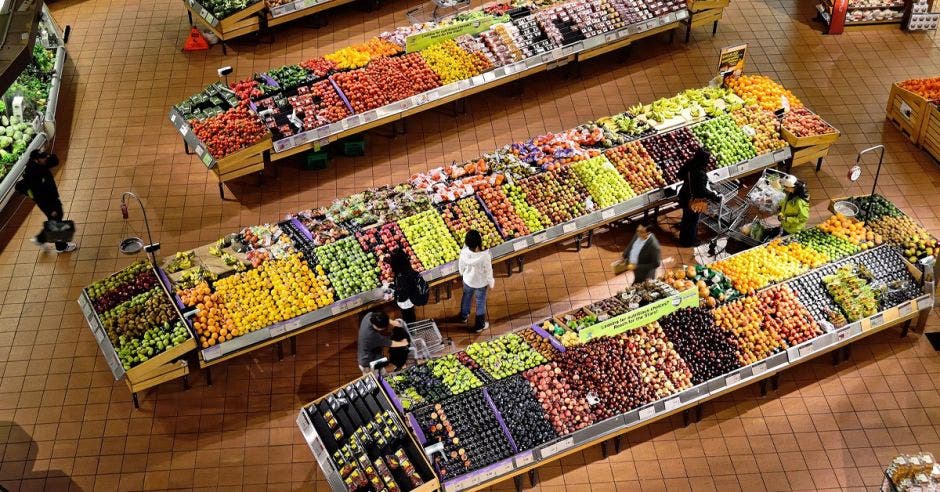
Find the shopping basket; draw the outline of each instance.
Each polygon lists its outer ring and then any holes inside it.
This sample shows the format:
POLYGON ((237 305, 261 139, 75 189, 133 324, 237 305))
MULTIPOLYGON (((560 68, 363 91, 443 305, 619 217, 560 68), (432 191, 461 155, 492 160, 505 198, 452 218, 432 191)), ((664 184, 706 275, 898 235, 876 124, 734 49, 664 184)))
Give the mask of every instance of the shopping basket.
POLYGON ((453 341, 449 338, 444 338, 440 332, 439 328, 433 320, 421 320, 405 325, 411 342, 411 356, 415 361, 420 362, 443 355, 453 348, 453 341))

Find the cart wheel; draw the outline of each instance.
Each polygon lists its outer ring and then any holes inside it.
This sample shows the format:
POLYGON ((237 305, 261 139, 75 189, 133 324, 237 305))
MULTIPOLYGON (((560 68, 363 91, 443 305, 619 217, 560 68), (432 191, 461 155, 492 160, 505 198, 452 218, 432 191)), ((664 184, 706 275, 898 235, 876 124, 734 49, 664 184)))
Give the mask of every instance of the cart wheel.
POLYGON ((138 395, 135 391, 133 394, 132 392, 132 398, 135 410, 140 408, 139 402, 138 395))

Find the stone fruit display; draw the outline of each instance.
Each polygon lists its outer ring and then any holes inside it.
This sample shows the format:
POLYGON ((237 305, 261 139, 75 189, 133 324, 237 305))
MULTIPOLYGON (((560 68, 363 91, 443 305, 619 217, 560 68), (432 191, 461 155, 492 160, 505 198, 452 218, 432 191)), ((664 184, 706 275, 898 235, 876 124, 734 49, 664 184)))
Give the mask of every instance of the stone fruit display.
POLYGON ((824 321, 829 323, 836 327, 844 326, 848 322, 838 305, 829 294, 823 281, 823 277, 834 273, 837 267, 833 265, 828 265, 820 269, 812 271, 787 283, 795 292, 799 300, 815 320, 820 323, 824 321))
POLYGON ((584 387, 575 374, 568 374, 555 362, 550 362, 524 372, 523 376, 529 383, 536 397, 553 428, 560 437, 593 424, 595 420, 590 407, 582 391, 584 387))
POLYGON ((760 292, 757 296, 764 315, 763 324, 764 329, 775 333, 791 346, 797 345, 815 338, 824 332, 788 286, 777 286, 760 292))
POLYGON ((692 132, 686 127, 675 131, 661 135, 657 135, 644 140, 643 144, 653 159, 661 169, 666 183, 671 184, 679 181, 678 172, 681 167, 692 158, 701 145, 696 139, 692 132))
POLYGON ((158 281, 148 262, 144 260, 140 260, 133 263, 124 269, 102 280, 95 282, 86 288, 87 294, 96 313, 101 314, 138 295, 154 288, 158 281))
POLYGON ((940 246, 935 238, 927 231, 907 216, 894 216, 886 215, 868 222, 867 227, 875 234, 901 247, 905 257, 912 263, 928 255, 940 256, 940 246))
POLYGON ((428 269, 436 267, 457 259, 460 250, 440 215, 434 210, 428 210, 409 217, 404 218, 399 221, 400 226, 421 264, 428 269))
POLYGON ((834 274, 822 278, 827 290, 845 314, 848 320, 852 322, 873 315, 878 312, 879 305, 874 291, 867 280, 860 277, 858 266, 853 263, 847 263, 836 270, 834 274))
POLYGON ((699 141, 712 155, 716 159, 718 167, 725 167, 745 161, 757 155, 754 147, 749 136, 736 125, 731 117, 726 114, 692 127, 692 131, 699 141))
POLYGON ((635 196, 630 186, 613 165, 603 156, 597 156, 574 164, 570 167, 585 186, 598 207, 603 208, 612 206, 635 196))
POLYGON ((494 186, 487 182, 475 185, 475 191, 497 224, 502 237, 507 240, 528 235, 530 230, 523 219, 517 214, 513 203, 508 199, 504 193, 498 186, 494 186))
POLYGON ((827 123, 819 116, 805 108, 794 108, 785 115, 783 119, 783 127, 798 137, 803 137, 816 136, 837 133, 836 129, 827 123))
POLYGON ((749 104, 756 104, 766 110, 775 111, 783 107, 782 98, 785 97, 790 108, 799 108, 804 106, 799 99, 788 90, 770 78, 762 75, 744 75, 728 79, 725 84, 736 94, 742 98, 749 104))
POLYGON ((472 343, 466 349, 466 353, 475 361, 489 374, 496 379, 501 379, 547 362, 545 358, 528 344, 518 335, 510 333, 489 341, 472 343))
POLYGON ((795 240, 805 247, 818 252, 826 256, 831 262, 856 253, 861 250, 857 245, 845 239, 824 232, 817 228, 811 228, 801 231, 795 235, 795 240))
POLYGON ((139 337, 129 337, 125 335, 119 335, 115 349, 123 368, 127 370, 182 343, 192 337, 182 321, 176 320, 171 327, 169 321, 160 326, 155 326, 148 329, 139 337))
POLYGON ((352 237, 347 237, 317 248, 315 254, 320 263, 323 267, 338 298, 343 299, 379 287, 378 277, 380 272, 374 255, 363 250, 356 238, 352 237))
POLYGON ((555 225, 572 220, 583 215, 588 212, 587 201, 589 194, 577 177, 567 168, 542 173, 516 182, 525 194, 526 202, 551 220, 551 224, 555 225))
POLYGON ((444 446, 443 453, 435 453, 432 459, 442 478, 446 480, 489 465, 512 455, 513 451, 508 439, 502 430, 482 390, 475 390, 434 405, 425 407, 415 412, 417 420, 427 440, 427 446, 440 441, 444 446))
POLYGON ((531 328, 527 328, 519 332, 519 335, 523 340, 548 361, 554 360, 560 352, 548 339, 537 333, 531 328))
POLYGON ((478 199, 474 195, 457 201, 444 204, 441 208, 441 215, 451 234, 456 244, 463 245, 466 234, 469 230, 477 230, 482 236, 484 249, 489 249, 502 243, 502 238, 495 225, 483 209, 478 199))
POLYGON ((484 385, 488 385, 496 380, 492 375, 483 369, 484 368, 465 351, 459 351, 454 354, 459 362, 470 370, 484 385))
POLYGON ((710 268, 722 272, 730 279, 735 289, 739 292, 745 293, 762 288, 772 283, 782 281, 805 272, 807 268, 795 258, 780 249, 759 246, 711 264, 710 268))
POLYGON ((634 192, 641 194, 665 186, 666 182, 660 170, 641 142, 631 142, 608 150, 604 154, 616 167, 621 174, 629 183, 634 192))
POLYGON ((527 380, 520 375, 513 375, 490 386, 486 390, 503 418, 517 448, 521 451, 534 448, 554 439, 558 436, 537 399, 532 387, 527 380))
POLYGON ((672 342, 675 350, 687 364, 692 374, 691 383, 696 385, 730 372, 740 367, 737 355, 738 347, 734 336, 716 326, 714 317, 710 310, 702 308, 683 308, 661 319, 659 323, 668 340, 672 342))
POLYGON ((746 134, 750 136, 752 144, 758 155, 763 154, 787 147, 788 143, 780 137, 780 124, 773 112, 756 107, 746 107, 730 114, 736 124, 746 134))
POLYGON ((388 262, 389 255, 394 251, 399 249, 405 252, 410 259, 411 266, 417 273, 424 270, 422 265, 415 255, 411 247, 397 223, 391 222, 378 227, 363 230, 355 234, 363 250, 374 255, 381 272, 380 281, 390 283, 394 281, 394 275, 388 262))
POLYGON ((532 234, 552 225, 552 221, 536 207, 529 204, 525 190, 520 186, 513 184, 505 184, 503 190, 507 199, 532 234))
POLYGON ((778 332, 763 328, 764 315, 758 298, 754 296, 747 296, 739 300, 728 303, 713 310, 716 325, 734 335, 738 346, 738 360, 742 366, 753 364, 787 348, 786 342, 778 332))
POLYGON ((469 390, 481 387, 482 383, 467 367, 461 364, 454 354, 450 354, 439 358, 433 359, 427 363, 433 374, 442 381, 444 385, 454 396, 469 390))
POLYGON ((663 330, 657 322, 621 334, 627 341, 627 348, 634 356, 638 364, 643 384, 653 389, 654 400, 663 398, 692 386, 691 380, 692 374, 686 363, 674 349, 672 342, 668 341, 663 330))

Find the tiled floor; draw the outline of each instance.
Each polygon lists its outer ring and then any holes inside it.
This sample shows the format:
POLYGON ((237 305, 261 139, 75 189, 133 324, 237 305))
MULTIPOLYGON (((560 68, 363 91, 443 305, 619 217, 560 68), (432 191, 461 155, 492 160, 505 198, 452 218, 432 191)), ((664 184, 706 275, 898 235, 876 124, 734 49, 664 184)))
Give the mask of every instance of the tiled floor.
MULTIPOLYGON (((810 20, 812 2, 734 0, 714 38, 697 28, 692 44, 665 45, 665 36, 636 45, 629 59, 615 53, 581 66, 580 78, 566 77, 563 69, 525 81, 523 98, 498 89, 469 99, 467 113, 456 118, 440 111, 409 118, 407 134, 394 140, 370 134, 368 157, 336 160, 328 171, 304 172, 293 162, 279 166, 280 176, 257 187, 252 178, 233 185, 240 202, 221 202, 212 175, 185 153, 167 118, 167 108, 215 79, 215 68, 231 64, 239 75, 320 54, 402 23, 414 0, 392 0, 373 14, 346 7, 330 14, 330 26, 316 30, 297 23, 279 31, 273 44, 236 43, 225 58, 219 49, 190 55, 179 51, 187 32, 185 13, 179 1, 64 0, 50 6, 59 23, 73 25, 56 148, 65 163, 57 176, 69 216, 78 222, 80 250, 68 257, 39 253, 26 240, 40 225, 40 213, 28 203, 10 205, 0 216, 0 457, 0 484, 9 489, 88 490, 192 488, 303 489, 326 486, 293 421, 300 405, 355 377, 354 322, 345 321, 299 338, 297 356, 278 362, 270 348, 217 367, 212 388, 197 370, 189 392, 172 383, 142 397, 142 410, 134 411, 125 385, 113 381, 75 302, 81 287, 127 264, 114 247, 123 231, 118 205, 121 191, 134 190, 146 200, 156 236, 167 253, 203 244, 244 225, 276 220, 286 212, 317 205, 367 186, 403 180, 411 173, 455 159, 470 158, 513 139, 561 129, 706 82, 715 69, 719 47, 749 42, 748 70, 776 77, 844 133, 819 175, 804 167, 797 173, 810 182, 816 220, 824 213, 826 198, 869 189, 874 168, 869 161, 860 184, 847 187, 845 176, 859 148, 882 142, 889 148, 879 190, 940 235, 940 205, 932 203, 940 180, 938 165, 884 122, 884 104, 891 81, 940 72, 940 51, 932 37, 889 31, 864 31, 826 38, 810 20)), ((871 490, 879 481, 880 468, 897 452, 926 449, 940 456, 940 359, 922 336, 899 339, 895 329, 858 343, 851 362, 834 370, 824 359, 785 373, 779 392, 761 399, 753 386, 706 405, 703 422, 685 427, 676 419, 628 434, 630 446, 606 460, 595 448, 543 467, 541 489, 704 490, 871 490)), ((528 259, 525 274, 499 279, 490 305, 497 332, 613 292, 618 287, 607 267, 629 236, 625 230, 600 233, 595 247, 577 252, 554 246, 528 259)), ((426 308, 425 316, 441 317, 457 309, 453 300, 426 308)), ((665 254, 688 260, 690 251, 668 247, 665 254)), ((459 344, 469 338, 454 330, 459 344)), ((935 314, 928 329, 940 327, 935 314)))

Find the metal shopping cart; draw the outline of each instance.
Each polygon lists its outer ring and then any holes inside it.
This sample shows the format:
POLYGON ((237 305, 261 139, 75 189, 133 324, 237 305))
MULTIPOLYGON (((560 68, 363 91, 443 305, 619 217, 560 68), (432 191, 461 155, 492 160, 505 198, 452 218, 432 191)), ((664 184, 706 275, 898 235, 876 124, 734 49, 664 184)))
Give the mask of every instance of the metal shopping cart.
POLYGON ((788 174, 771 168, 766 168, 758 180, 748 191, 746 195, 741 196, 741 189, 745 187, 737 180, 716 184, 711 187, 722 197, 719 201, 709 203, 709 207, 702 217, 702 223, 718 235, 709 244, 709 254, 713 256, 724 250, 724 245, 719 245, 719 239, 728 238, 752 247, 771 240, 779 235, 779 228, 774 226, 769 220, 778 212, 785 195, 779 181, 788 174))
POLYGON ((422 362, 448 353, 453 352, 454 344, 453 339, 443 337, 436 323, 432 320, 421 320, 407 324, 406 328, 411 342, 411 353, 409 359, 409 363, 422 362))
POLYGON ((438 22, 446 18, 466 10, 470 8, 470 0, 431 0, 430 2, 408 11, 405 15, 412 24, 419 24, 427 22, 438 22))

